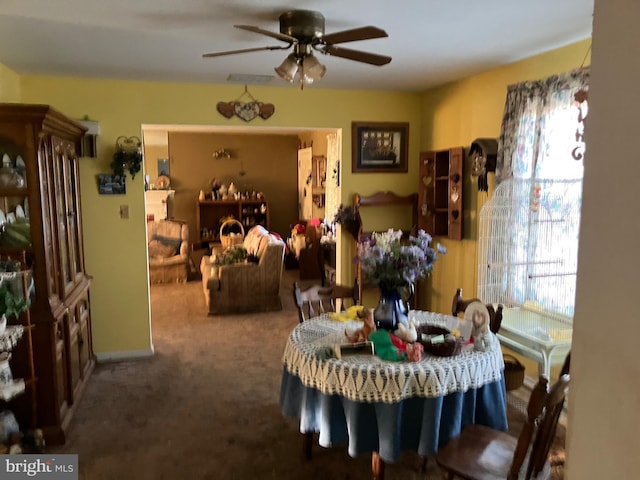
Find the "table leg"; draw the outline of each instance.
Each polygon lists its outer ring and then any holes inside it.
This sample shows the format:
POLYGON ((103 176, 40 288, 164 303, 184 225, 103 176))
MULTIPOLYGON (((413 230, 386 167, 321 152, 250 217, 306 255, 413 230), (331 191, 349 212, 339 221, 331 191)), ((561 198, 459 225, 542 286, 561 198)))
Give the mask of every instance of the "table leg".
POLYGON ((303 460, 311 460, 312 456, 313 434, 313 432, 303 432, 302 447, 303 460))
POLYGON ((380 457, 378 452, 372 452, 372 466, 373 480, 384 480, 384 472, 385 466, 384 462, 380 457))
POLYGON ((423 456, 422 458, 421 467, 421 473, 426 473, 428 464, 428 458, 427 456, 423 456))

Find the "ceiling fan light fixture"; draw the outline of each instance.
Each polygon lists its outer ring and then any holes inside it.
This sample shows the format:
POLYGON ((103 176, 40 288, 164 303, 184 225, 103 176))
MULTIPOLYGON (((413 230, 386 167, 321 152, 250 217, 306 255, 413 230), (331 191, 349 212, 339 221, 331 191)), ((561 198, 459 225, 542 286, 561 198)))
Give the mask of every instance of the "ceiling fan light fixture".
POLYGON ((316 57, 311 54, 301 59, 301 71, 305 77, 311 78, 313 82, 313 80, 317 80, 321 78, 325 75, 326 71, 326 67, 318 61, 316 57))
POLYGON ((292 53, 282 62, 282 64, 274 69, 277 74, 283 79, 291 83, 293 83, 296 74, 298 70, 298 60, 296 56, 292 53))
POLYGON ((387 65, 392 58, 384 55, 335 46, 344 43, 387 37, 387 33, 383 30, 371 25, 325 34, 325 17, 318 11, 294 9, 282 13, 279 18, 280 28, 279 32, 272 31, 251 25, 233 25, 236 28, 263 35, 285 42, 287 46, 268 46, 207 53, 202 56, 208 58, 267 50, 294 50, 281 64, 274 69, 278 76, 291 83, 295 83, 297 75, 301 87, 318 80, 326 74, 326 68, 313 55, 313 49, 324 54, 377 66, 387 65))

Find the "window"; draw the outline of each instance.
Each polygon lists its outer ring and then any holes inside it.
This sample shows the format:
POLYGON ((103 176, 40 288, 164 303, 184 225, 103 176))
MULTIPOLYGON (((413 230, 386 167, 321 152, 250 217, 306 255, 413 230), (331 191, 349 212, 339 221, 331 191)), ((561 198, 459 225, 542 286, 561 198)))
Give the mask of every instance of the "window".
POLYGON ((509 87, 498 153, 497 177, 499 184, 491 200, 486 203, 480 216, 479 251, 479 296, 488 302, 501 303, 507 306, 520 305, 533 302, 545 310, 573 318, 574 309, 583 168, 583 154, 582 121, 587 112, 586 94, 588 71, 581 70, 536 82, 527 82, 509 87))

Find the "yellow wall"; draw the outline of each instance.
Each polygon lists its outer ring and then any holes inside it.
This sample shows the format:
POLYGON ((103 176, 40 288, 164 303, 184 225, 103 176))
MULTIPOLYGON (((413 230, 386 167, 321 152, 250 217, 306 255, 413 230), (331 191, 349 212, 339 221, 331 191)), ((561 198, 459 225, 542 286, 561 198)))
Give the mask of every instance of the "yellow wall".
MULTIPOLYGON (((278 233, 285 238, 290 235, 291 225, 297 218, 297 155, 298 139, 296 135, 240 134, 209 132, 169 132, 171 185, 176 191, 174 198, 170 202, 170 215, 188 222, 191 242, 197 242, 199 233, 196 218, 196 203, 200 190, 211 192, 211 179, 216 178, 228 186, 232 182, 239 191, 260 191, 269 203, 269 229, 278 233), (223 147, 232 153, 232 158, 212 158, 212 152, 223 147), (241 165, 245 174, 240 176, 241 165)), ((216 230, 221 225, 203 225, 216 230)))
POLYGON ((16 102, 20 101, 20 77, 12 70, 1 64, 0 65, 0 102, 16 102))
MULTIPOLYGON (((94 278, 91 291, 94 347, 100 357, 148 353, 150 347, 150 311, 147 272, 143 174, 136 176, 134 182, 127 178, 127 195, 100 196, 97 191, 95 174, 108 172, 116 138, 120 136, 141 136, 141 124, 187 124, 202 125, 287 126, 343 129, 343 165, 350 165, 351 140, 350 135, 352 121, 410 122, 409 155, 412 160, 408 173, 389 176, 377 174, 351 174, 350 168, 344 169, 341 179, 343 198, 350 202, 355 190, 367 194, 382 189, 393 189, 402 193, 415 191, 421 126, 420 98, 418 94, 386 92, 307 89, 302 92, 294 87, 252 87, 252 95, 258 100, 275 104, 275 114, 267 121, 258 118, 249 124, 237 118, 227 119, 218 114, 215 107, 217 102, 234 100, 242 91, 240 86, 143 82, 36 76, 24 76, 20 78, 21 101, 27 103, 48 103, 73 118, 81 118, 86 114, 100 122, 101 134, 98 139, 98 158, 81 160, 81 183, 86 261, 87 270, 94 278), (130 219, 119 219, 119 206, 129 205, 130 219)), ((351 257, 345 252, 343 264, 351 268, 351 257)))
MULTIPOLYGON (((469 145, 477 137, 498 137, 507 86, 518 81, 543 78, 551 74, 579 67, 588 49, 588 40, 420 94, 385 92, 309 89, 301 91, 293 87, 252 87, 252 95, 258 100, 275 104, 276 112, 267 122, 257 118, 251 124, 235 118, 225 119, 215 109, 216 102, 233 100, 242 92, 239 86, 125 81, 37 76, 22 76, 17 86, 13 72, 0 70, 0 85, 3 98, 28 103, 48 103, 73 118, 90 117, 99 121, 102 130, 98 140, 98 158, 81 160, 81 182, 87 272, 94 276, 91 293, 95 351, 105 356, 148 352, 150 348, 150 313, 146 258, 143 174, 127 181, 127 194, 123 196, 98 196, 95 175, 108 171, 117 136, 141 136, 141 124, 188 124, 199 125, 286 126, 342 129, 342 202, 351 204, 354 192, 366 195, 385 189, 405 194, 417 192, 419 151, 469 145), (409 171, 405 174, 351 174, 351 125, 353 121, 409 122, 409 171), (129 205, 130 219, 119 219, 119 206, 129 205)), ((455 288, 462 287, 466 295, 475 295, 476 263, 476 220, 479 206, 486 194, 474 194, 474 186, 467 180, 466 239, 461 242, 438 239, 447 246, 449 253, 440 259, 429 282, 434 287, 425 304, 432 310, 447 312, 455 288)), ((339 264, 343 266, 341 278, 344 283, 352 281, 353 241, 345 241, 339 264)))

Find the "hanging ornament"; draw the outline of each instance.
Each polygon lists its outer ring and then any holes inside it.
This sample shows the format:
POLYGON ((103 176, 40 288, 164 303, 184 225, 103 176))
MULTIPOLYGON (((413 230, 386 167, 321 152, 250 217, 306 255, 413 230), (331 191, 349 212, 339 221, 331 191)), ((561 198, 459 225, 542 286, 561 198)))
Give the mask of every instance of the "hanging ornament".
POLYGON ((231 119, 234 115, 247 122, 259 117, 265 120, 271 117, 275 111, 275 107, 273 104, 260 102, 255 99, 248 91, 246 86, 242 95, 235 100, 230 102, 218 102, 217 107, 218 112, 226 118, 231 119), (244 96, 248 96, 251 101, 249 102, 244 102, 240 101, 244 96))

